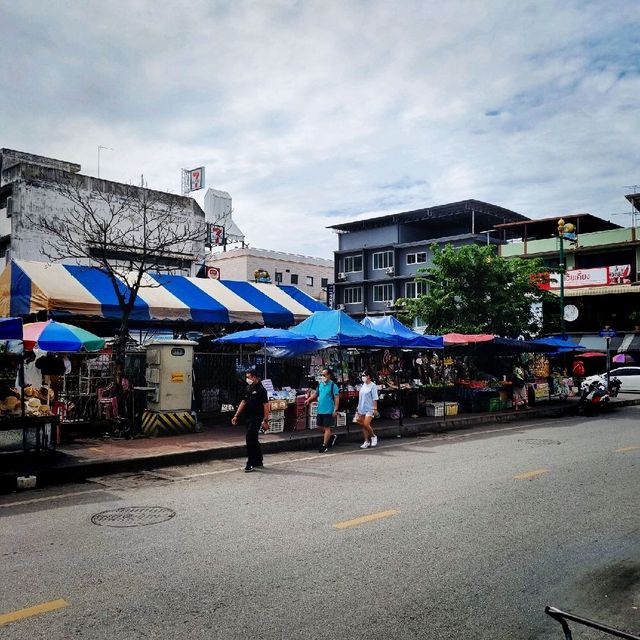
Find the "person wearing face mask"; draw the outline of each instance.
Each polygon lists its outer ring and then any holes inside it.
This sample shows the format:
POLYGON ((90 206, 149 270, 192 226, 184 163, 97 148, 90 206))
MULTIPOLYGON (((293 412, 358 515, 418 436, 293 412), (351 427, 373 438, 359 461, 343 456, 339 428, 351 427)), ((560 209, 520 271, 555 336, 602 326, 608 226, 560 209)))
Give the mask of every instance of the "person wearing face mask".
POLYGON ((305 406, 318 398, 317 421, 317 427, 323 429, 324 433, 323 443, 319 450, 320 453, 325 453, 328 449, 334 445, 337 439, 337 435, 332 433, 332 429, 335 423, 339 405, 339 388, 332 378, 329 369, 325 368, 322 371, 322 380, 319 384, 318 389, 311 394, 305 401, 305 406))
POLYGON ((261 425, 265 431, 270 427, 268 421, 270 406, 266 389, 263 386, 256 370, 252 369, 246 373, 246 381, 248 386, 246 396, 241 402, 231 422, 235 426, 241 413, 245 412, 247 425, 246 438, 247 453, 248 457, 245 472, 251 472, 258 468, 263 467, 263 459, 259 439, 259 433, 261 425))
POLYGON ((359 392, 359 401, 356 416, 356 422, 361 425, 364 437, 364 441, 360 448, 364 449, 377 446, 378 439, 371 426, 372 421, 377 412, 377 405, 378 399, 377 386, 372 380, 370 372, 366 371, 361 375, 362 385, 359 392))

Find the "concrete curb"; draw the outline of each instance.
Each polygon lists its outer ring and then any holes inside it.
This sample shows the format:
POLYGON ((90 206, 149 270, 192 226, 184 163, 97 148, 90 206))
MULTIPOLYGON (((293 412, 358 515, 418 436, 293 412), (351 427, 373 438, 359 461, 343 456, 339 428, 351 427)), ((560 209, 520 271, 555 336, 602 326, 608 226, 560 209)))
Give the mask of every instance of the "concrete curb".
MULTIPOLYGON (((58 459, 52 464, 46 464, 46 460, 32 459, 32 465, 25 461, 24 472, 37 476, 37 487, 83 481, 91 477, 148 470, 160 467, 191 464, 217 459, 241 458, 246 454, 245 446, 239 444, 205 449, 137 457, 127 459, 65 464, 63 460, 58 459)), ((451 432, 484 425, 509 423, 541 418, 556 418, 577 414, 576 402, 559 405, 554 405, 516 412, 510 411, 481 414, 455 416, 438 419, 408 419, 402 427, 397 424, 378 424, 375 432, 383 439, 395 437, 414 437, 421 434, 451 432)), ((306 435, 295 435, 288 439, 262 441, 262 449, 265 454, 318 448, 321 442, 321 435, 314 430, 306 435)), ((0 494, 16 491, 17 479, 23 472, 14 471, 0 475, 0 494)), ((341 442, 359 442, 362 436, 358 427, 348 433, 344 430, 338 431, 341 442)), ((614 399, 607 407, 611 409, 629 406, 640 405, 640 399, 614 399)))

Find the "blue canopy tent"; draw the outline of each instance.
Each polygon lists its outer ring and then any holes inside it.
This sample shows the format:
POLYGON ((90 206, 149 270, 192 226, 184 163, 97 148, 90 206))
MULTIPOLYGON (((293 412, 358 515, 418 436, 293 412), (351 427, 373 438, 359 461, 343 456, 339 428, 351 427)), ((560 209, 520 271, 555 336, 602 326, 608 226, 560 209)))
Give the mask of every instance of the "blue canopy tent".
POLYGON ((21 318, 2 318, 0 321, 0 340, 22 340, 23 336, 23 323, 21 318))
POLYGON ((558 337, 547 337, 530 341, 534 344, 556 348, 558 353, 568 352, 584 351, 585 347, 574 342, 567 338, 565 339, 558 337))
POLYGON ((299 324, 291 328, 291 331, 307 337, 329 342, 331 346, 342 347, 395 347, 393 336, 363 326, 342 311, 319 311, 314 313, 308 318, 299 324))
POLYGON ((277 357, 282 357, 311 352, 331 346, 325 342, 304 336, 285 329, 264 327, 257 329, 241 331, 218 338, 215 342, 230 344, 240 344, 259 345, 265 348, 264 371, 264 378, 267 374, 267 351, 269 347, 278 349, 277 357))
POLYGON ((366 317, 360 322, 363 326, 386 334, 392 336, 395 342, 395 346, 401 348, 413 348, 440 349, 444 348, 444 338, 440 336, 423 335, 411 330, 399 321, 393 316, 384 316, 380 317, 366 317))

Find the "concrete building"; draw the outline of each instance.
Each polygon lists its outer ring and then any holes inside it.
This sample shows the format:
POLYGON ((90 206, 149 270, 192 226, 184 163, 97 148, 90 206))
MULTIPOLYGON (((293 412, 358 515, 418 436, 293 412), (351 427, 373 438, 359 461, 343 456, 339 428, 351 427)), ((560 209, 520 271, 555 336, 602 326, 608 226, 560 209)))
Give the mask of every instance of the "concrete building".
MULTIPOLYGON (((127 194, 145 194, 158 210, 170 213, 171 225, 175 222, 176 228, 202 228, 202 240, 183 242, 178 250, 164 253, 156 262, 169 270, 186 275, 195 275, 197 266, 202 264, 205 251, 204 212, 193 198, 155 191, 80 174, 81 167, 77 164, 7 149, 0 149, 0 266, 13 259, 48 262, 49 258, 43 254, 43 247, 47 245, 47 236, 33 224, 33 220, 41 216, 52 218, 56 216, 68 217, 74 206, 65 195, 63 185, 74 184, 84 197, 94 196, 95 209, 106 213, 108 209, 99 196, 107 196, 117 202, 123 202, 127 194)), ((113 262, 126 262, 129 256, 136 255, 136 247, 140 246, 135 229, 127 239, 127 247, 119 246, 113 248, 113 262)), ((77 263, 84 261, 73 258, 65 261, 77 263)), ((130 218, 128 227, 137 228, 130 218)), ((131 211, 131 216, 136 216, 135 211, 131 211)))
POLYGON ((219 269, 221 279, 255 281, 257 272, 265 271, 269 274, 271 281, 277 284, 293 285, 297 286, 306 293, 322 302, 326 302, 328 285, 333 282, 334 269, 332 260, 261 249, 245 247, 226 251, 221 251, 208 254, 206 259, 207 265, 219 269))
POLYGON ((525 216, 501 207, 476 200, 466 200, 459 202, 330 226, 338 233, 338 249, 335 253, 335 280, 334 307, 342 308, 355 317, 387 313, 393 309, 395 300, 402 297, 411 298, 426 293, 424 285, 416 281, 417 270, 432 265, 432 244, 459 246, 470 243, 481 244, 500 242, 491 234, 496 224, 529 220, 525 216))
MULTIPOLYGON (((540 258, 551 271, 559 266, 558 220, 562 218, 567 223, 573 223, 576 229, 576 243, 563 241, 566 266, 564 288, 565 306, 571 305, 577 309, 576 317, 566 323, 566 332, 577 337, 592 334, 594 339, 584 343, 593 349, 603 349, 604 339, 595 336, 607 325, 620 332, 633 332, 640 328, 640 236, 635 225, 626 228, 588 214, 566 215, 550 218, 496 225, 496 235, 503 241, 498 250, 503 257, 540 258), (512 239, 507 242, 507 233, 512 239)), ((559 274, 551 277, 550 287, 553 293, 559 294, 559 274)), ((640 193, 627 196, 635 207, 640 206, 640 193)), ((576 314, 571 308, 571 318, 576 314)))

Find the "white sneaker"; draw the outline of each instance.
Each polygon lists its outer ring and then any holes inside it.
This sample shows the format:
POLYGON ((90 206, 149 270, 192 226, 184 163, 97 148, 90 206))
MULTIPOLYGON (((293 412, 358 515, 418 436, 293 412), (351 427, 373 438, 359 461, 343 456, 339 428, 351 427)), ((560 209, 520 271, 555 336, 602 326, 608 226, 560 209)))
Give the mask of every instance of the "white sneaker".
POLYGON ((365 449, 370 447, 371 445, 369 441, 367 439, 360 447, 361 449, 365 449))
POLYGON ((374 436, 371 437, 371 440, 370 445, 372 448, 377 446, 378 441, 378 437, 374 435, 374 436))

